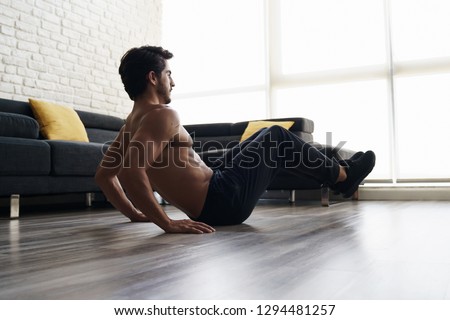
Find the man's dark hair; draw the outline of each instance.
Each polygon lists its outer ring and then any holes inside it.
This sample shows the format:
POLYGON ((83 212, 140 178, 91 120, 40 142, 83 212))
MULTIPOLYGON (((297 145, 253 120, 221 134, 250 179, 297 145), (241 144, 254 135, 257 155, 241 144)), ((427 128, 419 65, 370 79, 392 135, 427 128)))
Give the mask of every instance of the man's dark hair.
POLYGON ((146 75, 151 71, 154 71, 159 78, 166 65, 166 61, 174 56, 172 53, 160 47, 152 46, 143 46, 138 48, 133 48, 127 51, 122 58, 119 68, 119 72, 125 89, 132 101, 146 90, 147 83, 146 75))

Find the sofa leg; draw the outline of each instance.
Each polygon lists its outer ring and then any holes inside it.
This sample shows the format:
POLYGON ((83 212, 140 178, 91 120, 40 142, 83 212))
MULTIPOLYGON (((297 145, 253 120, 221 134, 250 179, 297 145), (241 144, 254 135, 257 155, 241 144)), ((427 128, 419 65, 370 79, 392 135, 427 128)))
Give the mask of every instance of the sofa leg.
POLYGON ((290 190, 289 202, 291 203, 295 203, 295 190, 290 190))
POLYGON ((19 218, 20 199, 20 195, 16 194, 12 194, 10 198, 10 218, 13 219, 19 218))
POLYGON ((358 188, 352 196, 352 200, 359 200, 359 190, 358 188))
POLYGON ((322 206, 328 207, 330 205, 329 198, 329 188, 327 187, 322 187, 321 190, 321 202, 322 206))
POLYGON ((86 193, 85 196, 85 203, 87 207, 91 207, 92 206, 93 196, 95 194, 91 193, 86 193))

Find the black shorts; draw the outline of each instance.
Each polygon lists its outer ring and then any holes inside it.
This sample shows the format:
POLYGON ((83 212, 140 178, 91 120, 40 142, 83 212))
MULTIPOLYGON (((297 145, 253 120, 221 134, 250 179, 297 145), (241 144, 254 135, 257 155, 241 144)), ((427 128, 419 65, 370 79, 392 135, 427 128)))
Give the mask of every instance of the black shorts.
POLYGON ((277 174, 282 170, 297 175, 300 179, 306 175, 315 179, 320 183, 331 185, 336 182, 339 172, 339 165, 337 161, 326 157, 323 153, 294 134, 279 126, 273 126, 259 131, 243 142, 233 148, 219 160, 219 165, 215 166, 214 172, 212 176, 204 206, 200 215, 196 220, 212 225, 231 225, 243 223, 250 215, 260 198, 277 174))

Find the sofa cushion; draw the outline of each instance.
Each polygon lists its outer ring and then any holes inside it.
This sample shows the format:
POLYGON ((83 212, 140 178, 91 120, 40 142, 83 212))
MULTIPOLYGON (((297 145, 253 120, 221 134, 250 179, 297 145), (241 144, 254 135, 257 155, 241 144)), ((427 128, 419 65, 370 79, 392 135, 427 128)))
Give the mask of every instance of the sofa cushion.
POLYGON ((8 137, 12 137, 33 139, 37 139, 39 135, 39 125, 36 120, 30 117, 24 115, 11 113, 0 112, 0 136, 8 137))
POLYGON ((93 192, 97 192, 101 191, 95 181, 94 176, 49 176, 49 193, 61 193, 61 189, 66 193, 78 193, 93 192))
POLYGON ((0 137, 0 175, 10 176, 17 175, 23 176, 28 175, 48 175, 50 171, 50 146, 45 141, 33 139, 29 139, 5 137, 0 137))
POLYGON ((24 101, 18 101, 0 98, 0 112, 5 112, 17 114, 22 114, 30 117, 34 117, 34 116, 30 107, 29 103, 24 101))
POLYGON ((75 110, 71 108, 54 103, 33 99, 29 99, 30 104, 34 114, 40 126, 40 129, 44 137, 51 140, 66 140, 88 142, 88 137, 84 126, 75 110))
POLYGON ((50 176, 46 175, 34 176, 33 175, 27 176, 0 176, 0 196, 8 196, 12 194, 29 195, 55 194, 68 193, 75 192, 73 193, 99 192, 100 188, 95 183, 94 177, 78 176, 50 176))
POLYGON ((119 132, 110 130, 91 128, 86 128, 86 131, 88 135, 89 139, 90 142, 105 143, 109 143, 113 142, 116 138, 119 132))
POLYGON ((76 111, 85 127, 88 128, 95 128, 108 130, 119 131, 124 124, 125 120, 121 118, 113 116, 96 113, 84 111, 76 110, 76 111))
POLYGON ((110 143, 115 140, 118 134, 118 131, 108 130, 104 129, 90 128, 86 128, 86 131, 88 135, 89 139, 90 142, 103 143, 110 143))
POLYGON ((0 175, 0 196, 9 196, 13 194, 28 195, 45 194, 49 193, 49 181, 50 176, 46 175, 42 175, 8 176, 0 175))
POLYGON ((51 148, 51 171, 53 175, 64 176, 94 176, 98 165, 103 157, 103 155, 106 151, 108 146, 100 143, 86 143, 74 141, 50 140, 47 141, 51 148))
POLYGON ((77 110, 77 112, 86 129, 88 136, 90 142, 104 143, 111 142, 115 139, 118 133, 125 122, 125 120, 121 118, 113 116, 77 110))

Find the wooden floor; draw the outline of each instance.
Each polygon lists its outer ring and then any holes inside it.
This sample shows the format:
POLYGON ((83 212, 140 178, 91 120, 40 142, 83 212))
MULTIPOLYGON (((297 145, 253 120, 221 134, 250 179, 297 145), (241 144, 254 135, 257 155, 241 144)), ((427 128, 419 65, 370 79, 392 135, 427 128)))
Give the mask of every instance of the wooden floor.
MULTIPOLYGON (((321 207, 319 203, 298 203, 292 206, 284 201, 272 200, 261 202, 245 225, 218 228, 216 233, 201 235, 168 235, 149 223, 129 223, 111 208, 84 209, 26 213, 18 220, 0 219, 0 299, 450 299, 450 202, 406 202, 348 201, 334 204, 328 208, 321 207)), ((183 217, 177 209, 167 205, 166 210, 173 219, 183 217)))

